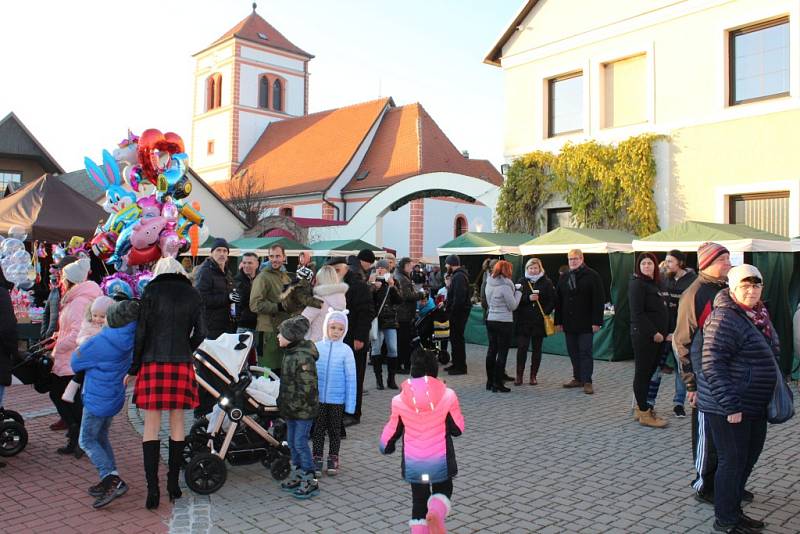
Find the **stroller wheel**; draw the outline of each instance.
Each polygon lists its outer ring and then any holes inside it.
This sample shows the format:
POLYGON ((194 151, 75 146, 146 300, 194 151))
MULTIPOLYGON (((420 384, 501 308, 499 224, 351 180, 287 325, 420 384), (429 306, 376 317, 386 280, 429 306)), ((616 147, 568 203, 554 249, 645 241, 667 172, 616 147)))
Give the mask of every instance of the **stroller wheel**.
POLYGON ((11 420, 16 422, 24 426, 24 420, 22 416, 18 412, 11 410, 4 410, 4 421, 8 421, 11 420))
POLYGON ((290 458, 286 456, 280 456, 271 463, 270 470, 271 474, 275 480, 282 480, 286 478, 289 474, 291 466, 290 465, 290 458))
POLYGON ((217 455, 207 452, 203 452, 194 456, 185 468, 185 481, 188 487, 196 493, 203 495, 214 493, 224 485, 227 475, 227 471, 224 460, 217 455))
POLYGON ((16 421, 5 421, 0 424, 0 456, 5 457, 11 457, 23 451, 27 444, 28 440, 28 435, 24 426, 16 421))

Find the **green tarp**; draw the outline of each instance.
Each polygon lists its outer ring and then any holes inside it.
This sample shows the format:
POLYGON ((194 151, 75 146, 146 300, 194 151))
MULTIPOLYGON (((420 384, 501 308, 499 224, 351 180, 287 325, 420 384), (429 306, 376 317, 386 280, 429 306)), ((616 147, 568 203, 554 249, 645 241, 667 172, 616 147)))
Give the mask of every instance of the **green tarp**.
POLYGON ((446 257, 451 254, 457 254, 472 280, 479 274, 481 265, 485 258, 501 258, 511 262, 515 278, 522 275, 524 263, 523 258, 519 252, 519 246, 533 238, 531 234, 514 233, 467 232, 437 248, 440 265, 443 269, 446 257))
POLYGON ((632 250, 631 243, 636 237, 631 234, 618 230, 579 228, 560 227, 521 245, 520 250, 523 255, 534 255, 552 253, 561 253, 566 254, 571 248, 579 248, 585 253, 626 252, 632 250))
POLYGON ((312 250, 337 251, 355 251, 357 252, 364 249, 375 251, 381 251, 381 248, 361 240, 348 240, 334 240, 320 241, 315 243, 311 243, 308 247, 312 250))

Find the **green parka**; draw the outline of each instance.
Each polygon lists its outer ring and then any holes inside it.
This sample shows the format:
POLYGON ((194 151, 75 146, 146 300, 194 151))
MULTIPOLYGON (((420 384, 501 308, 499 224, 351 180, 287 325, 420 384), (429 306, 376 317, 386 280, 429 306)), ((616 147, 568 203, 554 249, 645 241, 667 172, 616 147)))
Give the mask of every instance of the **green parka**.
POLYGON ((319 397, 316 361, 319 355, 314 342, 307 339, 294 343, 285 348, 281 368, 280 392, 277 403, 281 416, 287 419, 312 419, 317 416, 319 408, 319 397))

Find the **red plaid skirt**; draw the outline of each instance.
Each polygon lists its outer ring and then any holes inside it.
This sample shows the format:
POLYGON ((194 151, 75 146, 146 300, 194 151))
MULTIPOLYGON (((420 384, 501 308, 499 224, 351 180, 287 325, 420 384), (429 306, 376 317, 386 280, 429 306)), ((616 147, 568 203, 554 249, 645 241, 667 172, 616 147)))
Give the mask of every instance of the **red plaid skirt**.
POLYGON ((132 400, 137 407, 144 410, 162 410, 193 409, 198 406, 199 402, 198 388, 192 363, 173 363, 147 362, 142 365, 137 376, 132 400))

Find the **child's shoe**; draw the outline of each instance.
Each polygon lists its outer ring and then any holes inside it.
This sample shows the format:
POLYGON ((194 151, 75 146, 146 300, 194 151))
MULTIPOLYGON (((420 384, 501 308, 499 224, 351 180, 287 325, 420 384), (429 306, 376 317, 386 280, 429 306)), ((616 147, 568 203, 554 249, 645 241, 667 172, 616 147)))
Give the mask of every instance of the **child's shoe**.
POLYGON ((289 477, 281 485, 281 490, 292 492, 300 486, 301 478, 302 474, 300 468, 292 466, 289 477))
POLYGON ((428 509, 428 513, 426 517, 429 534, 447 534, 447 529, 445 523, 445 519, 450 510, 450 502, 449 498, 442 494, 437 493, 430 496, 427 503, 428 509))
POLYGON ((427 525, 427 521, 424 519, 413 519, 409 521, 410 530, 411 534, 429 534, 429 529, 427 525))
POLYGON ((327 468, 326 473, 330 476, 334 476, 338 474, 339 467, 339 463, 338 456, 333 455, 329 455, 327 462, 327 468))
POLYGON ((323 462, 321 455, 320 457, 316 456, 313 458, 315 470, 315 476, 318 478, 322 476, 323 462))
POLYGON ((106 506, 115 499, 125 494, 129 490, 127 485, 118 475, 109 475, 103 480, 104 494, 98 498, 92 505, 96 509, 106 506))
POLYGON ((317 480, 315 477, 313 472, 308 472, 301 475, 301 479, 297 488, 292 494, 295 497, 301 499, 307 499, 319 494, 319 485, 317 480))
POLYGON ((105 492, 104 482, 100 481, 99 483, 93 486, 89 487, 87 491, 90 496, 97 498, 101 497, 105 492))

